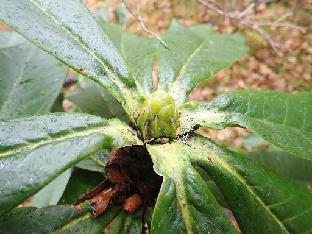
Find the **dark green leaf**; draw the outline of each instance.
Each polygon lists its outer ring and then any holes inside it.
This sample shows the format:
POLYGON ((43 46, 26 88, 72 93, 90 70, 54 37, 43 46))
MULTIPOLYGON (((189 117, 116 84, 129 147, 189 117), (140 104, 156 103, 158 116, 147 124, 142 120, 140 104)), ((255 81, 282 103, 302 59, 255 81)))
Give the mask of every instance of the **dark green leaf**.
POLYGON ((71 175, 71 169, 68 169, 51 182, 48 184, 31 198, 31 206, 37 207, 40 208, 50 205, 56 205, 61 197, 67 185, 69 179, 71 175))
POLYGON ((222 128, 231 125, 239 125, 249 129, 269 142, 295 155, 311 160, 312 156, 312 92, 306 92, 293 94, 265 91, 233 91, 220 96, 210 103, 206 104, 192 105, 186 106, 182 112, 181 123, 181 128, 185 130, 198 124, 205 127, 222 128))
POLYGON ((9 213, 1 217, 0 218, 1 233, 19 234, 21 233, 25 234, 58 233, 67 233, 96 234, 101 233, 105 226, 107 226, 116 215, 120 213, 119 209, 115 208, 110 209, 102 215, 95 219, 91 217, 91 213, 88 211, 79 212, 72 207, 68 206, 50 206, 41 209, 31 208, 33 207, 23 208, 16 208, 9 213))
POLYGON ((188 158, 193 154, 189 147, 185 146, 181 141, 160 145, 147 145, 147 148, 153 160, 155 169, 158 174, 163 176, 163 181, 153 214, 152 222, 151 233, 235 233, 234 227, 226 216, 221 207, 220 207, 210 191, 206 183, 191 164, 188 158))
POLYGON ((116 25, 101 21, 101 24, 104 30, 114 44, 119 50, 122 55, 135 82, 138 90, 141 95, 149 96, 152 91, 152 63, 155 58, 156 54, 156 41, 152 39, 148 39, 130 34, 125 31, 123 31, 121 26, 116 25))
POLYGON ((268 150, 259 150, 248 154, 249 157, 258 162, 262 165, 270 168, 280 174, 299 181, 312 183, 312 160, 307 160, 303 158, 297 157, 284 151, 282 151, 271 146, 268 150))
POLYGON ((92 79, 104 87, 121 102, 125 105, 127 111, 131 111, 131 103, 132 95, 126 87, 134 84, 133 79, 128 75, 128 71, 121 56, 105 34, 97 24, 93 17, 80 1, 74 0, 57 0, 53 1, 37 0, 4 0, 1 2, 0 15, 0 19, 4 22, 40 47, 56 57, 64 63, 71 67, 75 70, 92 79))
POLYGON ((224 196, 237 221, 243 233, 310 233, 312 229, 311 217, 312 215, 312 194, 302 186, 285 178, 281 177, 269 170, 262 167, 256 163, 244 156, 225 150, 209 141, 207 138, 199 137, 194 137, 189 140, 185 146, 185 151, 192 151, 192 155, 191 159, 192 163, 206 171, 215 182, 224 196))
POLYGON ((121 211, 104 231, 105 233, 114 234, 122 234, 120 233, 127 234, 139 234, 143 233, 142 230, 142 225, 143 227, 142 220, 142 211, 137 211, 137 212, 133 214, 129 214, 124 211, 121 211))
POLYGON ((92 114, 106 118, 117 118, 123 121, 129 121, 127 115, 122 107, 115 98, 106 91, 100 86, 93 82, 92 84, 88 85, 88 87, 83 87, 79 90, 67 96, 67 99, 77 105, 81 111, 85 113, 92 114))
POLYGON ((67 186, 59 202, 59 204, 74 204, 78 198, 89 192, 105 179, 105 177, 100 173, 96 172, 92 172, 75 168, 70 178, 67 186))
POLYGON ((118 147, 127 145, 140 144, 135 134, 129 127, 118 120, 112 119, 108 121, 94 116, 82 114, 52 114, 40 116, 0 122, 0 212, 1 214, 9 210, 39 190, 67 169, 71 167, 81 160, 95 153, 104 148, 118 147))
POLYGON ((48 113, 61 89, 68 69, 52 57, 30 43, 14 32, 0 32, 0 119, 9 119, 38 114, 48 113))
POLYGON ((168 90, 170 94, 175 99, 176 103, 181 104, 186 101, 190 92, 201 82, 212 77, 220 71, 228 67, 236 61, 244 56, 247 50, 241 37, 230 35, 222 35, 211 32, 211 27, 203 25, 188 29, 179 24, 175 20, 168 31, 161 37, 167 44, 169 49, 159 46, 158 57, 157 59, 160 67, 159 88, 164 90, 168 90))

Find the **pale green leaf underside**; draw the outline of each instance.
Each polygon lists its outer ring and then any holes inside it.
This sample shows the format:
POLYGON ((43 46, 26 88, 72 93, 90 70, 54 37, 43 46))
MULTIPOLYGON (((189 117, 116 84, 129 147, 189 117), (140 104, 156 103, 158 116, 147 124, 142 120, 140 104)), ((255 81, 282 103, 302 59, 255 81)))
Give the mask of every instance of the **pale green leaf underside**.
POLYGON ((190 150, 186 151, 181 142, 175 142, 171 144, 157 145, 147 145, 147 148, 153 160, 155 169, 158 174, 163 176, 163 182, 154 210, 152 221, 151 233, 235 233, 235 229, 211 193, 206 183, 203 179, 191 164, 189 158, 192 154, 190 150))
POLYGON ((85 80, 81 85, 80 89, 72 93, 65 98, 72 102, 84 113, 95 115, 105 118, 109 119, 110 118, 117 118, 124 122, 128 122, 129 120, 126 113, 121 105, 113 96, 100 86, 94 82, 89 80, 85 80))
POLYGON ((231 152, 225 150, 203 137, 193 137, 185 144, 179 143, 185 152, 191 152, 191 162, 195 167, 199 167, 207 172, 216 183, 234 214, 243 233, 311 233, 312 229, 311 216, 312 218, 312 193, 307 190, 303 187, 285 178, 281 177, 269 170, 262 167, 247 157, 231 152))
POLYGON ((173 97, 177 104, 181 104, 186 101, 190 92, 202 81, 210 78, 223 69, 227 68, 246 54, 247 49, 242 38, 238 36, 218 34, 212 31, 208 25, 201 25, 189 28, 186 28, 174 21, 167 32, 161 37, 167 44, 169 49, 165 48, 160 44, 157 55, 160 71, 159 84, 159 88, 168 91, 173 97))
POLYGON ((66 76, 67 68, 51 56, 31 44, 16 33, 12 32, 0 32, 0 119, 9 119, 38 114, 48 113, 61 88, 66 76))
POLYGON ((97 172, 104 172, 104 169, 110 153, 110 151, 106 149, 104 149, 91 156, 86 159, 81 161, 77 164, 76 163, 76 167, 86 170, 97 172))
POLYGON ((0 214, 9 210, 39 190, 63 172, 85 158, 104 148, 118 147, 140 143, 135 134, 129 127, 118 120, 106 120, 94 116, 82 114, 52 114, 40 116, 0 122, 0 197, 0 214))
POLYGON ((202 103, 191 105, 186 105, 182 111, 181 122, 181 129, 182 133, 188 131, 197 124, 206 127, 215 128, 220 129, 230 125, 239 125, 247 128, 271 143, 289 152, 301 157, 311 160, 312 156, 312 93, 308 92, 295 94, 282 93, 266 91, 234 91, 222 95, 209 103, 202 103))
POLYGON ((91 212, 88 211, 78 212, 72 207, 68 206, 49 206, 41 209, 37 209, 32 207, 24 208, 17 208, 5 215, 0 217, 0 225, 2 233, 18 234, 21 233, 25 234, 42 233, 55 233, 53 234, 62 233, 78 233, 99 234, 120 212, 119 208, 114 207, 95 219, 91 217, 91 212))
POLYGON ((50 205, 54 205, 58 204, 59 201, 62 196, 63 192, 64 192, 70 178, 72 169, 68 169, 61 174, 43 188, 31 198, 31 206, 35 207, 40 208, 50 205))
POLYGON ((88 11, 84 6, 81 1, 71 0, 57 0, 53 1, 37 0, 5 0, 1 2, 0 15, 0 20, 7 24, 40 47, 56 57, 64 63, 86 76, 94 80, 104 87, 121 102, 129 108, 130 103, 125 103, 125 99, 132 97, 126 87, 133 86, 133 81, 130 76, 121 56, 105 34, 88 11))

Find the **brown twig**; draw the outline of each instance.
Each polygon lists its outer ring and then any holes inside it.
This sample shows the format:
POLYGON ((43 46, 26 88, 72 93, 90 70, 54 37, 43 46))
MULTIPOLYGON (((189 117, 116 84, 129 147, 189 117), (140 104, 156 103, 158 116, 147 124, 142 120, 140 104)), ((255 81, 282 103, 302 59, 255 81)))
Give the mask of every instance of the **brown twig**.
POLYGON ((257 32, 265 38, 268 42, 273 50, 279 55, 281 55, 279 50, 280 44, 273 39, 269 33, 265 31, 262 27, 281 27, 289 29, 294 29, 298 30, 303 31, 303 28, 294 24, 280 23, 285 20, 290 16, 294 14, 290 13, 287 13, 276 20, 272 22, 258 22, 250 19, 249 16, 251 15, 252 11, 256 6, 254 2, 253 2, 248 6, 241 12, 237 14, 238 13, 232 13, 226 12, 219 7, 214 1, 208 0, 196 0, 203 5, 208 9, 229 20, 237 24, 253 30, 257 32))
POLYGON ((140 25, 141 27, 144 31, 152 36, 160 42, 164 47, 168 49, 168 47, 165 41, 164 41, 156 34, 152 31, 148 29, 145 23, 143 18, 138 11, 138 13, 134 13, 133 11, 126 2, 125 0, 122 0, 122 2, 125 6, 128 11, 136 20, 140 25))

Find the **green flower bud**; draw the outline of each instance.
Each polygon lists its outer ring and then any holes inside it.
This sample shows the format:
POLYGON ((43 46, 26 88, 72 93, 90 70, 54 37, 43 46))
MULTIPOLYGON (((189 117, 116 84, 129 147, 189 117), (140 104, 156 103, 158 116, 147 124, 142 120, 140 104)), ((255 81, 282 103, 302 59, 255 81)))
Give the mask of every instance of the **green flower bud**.
POLYGON ((164 91, 157 91, 152 94, 152 96, 143 103, 143 107, 139 111, 137 119, 137 125, 140 129, 143 135, 144 139, 155 139, 163 137, 172 138, 176 137, 177 133, 177 129, 179 124, 179 111, 175 105, 174 101, 170 95, 164 91))

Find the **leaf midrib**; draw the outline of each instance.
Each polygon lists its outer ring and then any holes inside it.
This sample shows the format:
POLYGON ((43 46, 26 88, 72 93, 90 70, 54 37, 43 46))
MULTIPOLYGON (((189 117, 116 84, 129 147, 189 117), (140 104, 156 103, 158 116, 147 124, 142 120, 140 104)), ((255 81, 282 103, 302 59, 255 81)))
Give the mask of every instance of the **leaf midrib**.
POLYGON ((11 150, 9 146, 7 151, 0 152, 0 159, 12 155, 19 153, 22 153, 29 150, 33 150, 43 145, 60 142, 69 139, 77 137, 81 137, 90 135, 94 133, 96 133, 100 134, 106 131, 110 126, 107 124, 105 124, 103 122, 102 126, 90 126, 87 128, 83 130, 80 128, 77 129, 80 131, 74 131, 74 129, 70 132, 68 134, 64 134, 56 135, 51 136, 51 134, 47 133, 48 135, 47 137, 43 139, 38 142, 32 143, 30 143, 26 145, 22 145, 18 147, 12 149, 11 150))
POLYGON ((92 213, 88 212, 87 213, 80 217, 76 219, 72 220, 71 220, 67 223, 64 224, 59 228, 58 229, 51 232, 49 233, 51 234, 55 234, 62 233, 66 230, 79 223, 89 218, 91 218, 91 214, 92 213))
POLYGON ((186 195, 183 183, 181 180, 176 181, 173 179, 175 181, 176 185, 177 194, 176 194, 178 202, 182 212, 182 215, 184 218, 185 223, 188 234, 193 234, 194 232, 192 229, 192 225, 190 222, 191 217, 192 217, 189 210, 189 205, 186 199, 185 200, 186 195))
POLYGON ((35 0, 29 0, 32 4, 38 8, 41 12, 49 18, 65 32, 76 42, 97 61, 100 63, 103 68, 105 73, 109 79, 115 83, 119 88, 121 90, 125 89, 124 85, 117 75, 110 71, 112 70, 110 69, 115 70, 110 67, 110 65, 105 63, 102 59, 98 57, 98 55, 91 50, 80 38, 76 36, 65 26, 59 21, 57 17, 56 17, 43 7, 35 0))
POLYGON ((23 74, 27 66, 29 61, 30 61, 33 50, 29 49, 29 51, 24 63, 24 66, 22 67, 20 72, 18 76, 15 80, 11 87, 11 88, 4 99, 4 101, 0 106, 0 115, 1 117, 1 113, 5 106, 7 106, 8 100, 12 100, 8 97, 10 97, 14 89, 15 89, 19 82, 23 78, 23 74))
POLYGON ((247 190, 259 203, 276 222, 281 228, 281 229, 290 234, 291 232, 287 230, 287 229, 282 222, 278 218, 270 209, 264 202, 255 192, 252 188, 242 176, 233 169, 231 165, 230 165, 225 161, 213 153, 212 152, 209 156, 213 158, 215 160, 212 160, 218 162, 218 164, 232 175, 239 181, 244 185, 247 190))
POLYGON ((197 55, 204 45, 206 41, 207 40, 203 40, 196 48, 188 57, 187 59, 182 65, 179 70, 177 74, 174 78, 173 83, 174 84, 180 80, 183 75, 184 75, 188 65, 189 65, 193 58, 197 55))
MULTIPOLYGON (((185 198, 185 194, 186 195, 182 178, 183 165, 181 165, 181 161, 177 158, 173 158, 174 154, 172 154, 171 157, 167 157, 166 160, 167 166, 171 164, 173 168, 169 168, 165 167, 164 170, 164 174, 168 177, 174 182, 176 191, 176 196, 184 221, 187 231, 188 234, 193 234, 194 232, 192 228, 192 224, 190 222, 191 217, 192 217, 189 210, 189 204, 185 198), (179 173, 179 174, 175 176, 175 175, 172 174, 172 171, 175 171, 179 173), (177 170, 173 170, 174 167, 177 170)), ((159 161, 163 160, 158 156, 157 156, 159 161)))

